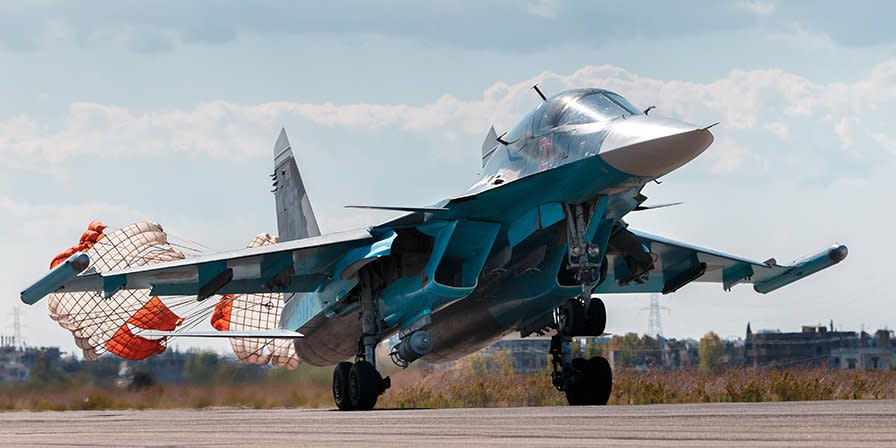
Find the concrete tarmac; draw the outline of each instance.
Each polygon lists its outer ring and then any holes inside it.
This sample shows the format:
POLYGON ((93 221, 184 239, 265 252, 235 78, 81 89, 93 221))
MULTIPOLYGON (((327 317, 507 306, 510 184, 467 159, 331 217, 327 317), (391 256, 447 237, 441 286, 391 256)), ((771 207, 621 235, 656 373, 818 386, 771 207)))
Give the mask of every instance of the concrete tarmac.
POLYGON ((854 401, 652 405, 634 406, 415 410, 377 410, 369 412, 342 412, 327 410, 267 410, 233 409, 120 411, 16 412, 0 413, 0 447, 60 446, 121 447, 141 446, 152 447, 183 446, 207 447, 242 446, 276 447, 283 446, 399 446, 406 447, 427 446, 446 447, 511 446, 515 447, 592 446, 651 447, 744 446, 871 447, 896 446, 896 400, 882 401, 854 401))

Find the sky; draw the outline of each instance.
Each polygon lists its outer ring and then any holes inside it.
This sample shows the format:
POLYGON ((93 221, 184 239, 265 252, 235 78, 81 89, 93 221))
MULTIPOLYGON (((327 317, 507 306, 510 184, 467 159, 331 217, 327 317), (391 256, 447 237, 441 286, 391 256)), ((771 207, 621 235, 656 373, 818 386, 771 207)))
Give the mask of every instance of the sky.
MULTIPOLYGON (((456 2, 369 1, 291 2, 286 1, 0 2, 0 267, 0 334, 12 334, 12 309, 21 306, 23 335, 29 344, 75 350, 71 335, 46 316, 46 303, 21 305, 18 293, 44 273, 52 256, 73 243, 93 218, 118 227, 145 218, 218 251, 243 247, 257 232, 277 233, 270 184, 273 145, 281 126, 287 129, 322 231, 330 232, 371 225, 395 215, 343 208, 349 204, 426 205, 462 192, 474 181, 480 167, 480 145, 491 124, 502 133, 540 102, 530 87, 537 82, 548 95, 573 87, 602 87, 618 92, 641 107, 657 105, 653 113, 713 127, 715 142, 702 156, 643 191, 652 203, 684 201, 684 205, 636 214, 628 219, 633 228, 755 259, 786 262, 818 251, 837 241, 848 244, 851 254, 841 265, 765 296, 743 285, 728 294, 718 285, 693 284, 661 299, 664 335, 697 338, 712 329, 724 337, 742 337, 748 321, 756 329, 798 330, 801 324, 830 324, 848 331, 896 326, 896 312, 885 284, 895 243, 889 238, 894 220, 892 177, 896 167, 896 30, 891 25, 893 3, 867 1, 853 8, 834 1, 575 2, 536 0, 456 2)), ((648 319, 646 295, 606 296, 609 333, 646 332, 648 319)))

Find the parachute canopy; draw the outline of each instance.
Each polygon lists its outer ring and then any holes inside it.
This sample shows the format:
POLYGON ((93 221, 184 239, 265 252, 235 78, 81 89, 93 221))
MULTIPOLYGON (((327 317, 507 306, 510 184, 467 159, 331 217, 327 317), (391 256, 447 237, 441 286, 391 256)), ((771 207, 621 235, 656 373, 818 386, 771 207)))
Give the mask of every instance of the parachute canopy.
MULTIPOLYGON (((94 359, 106 352, 125 359, 138 360, 164 352, 170 337, 153 338, 143 334, 147 330, 177 332, 195 327, 211 316, 212 326, 219 330, 265 330, 277 328, 284 301, 280 293, 232 295, 223 296, 219 301, 199 301, 194 297, 167 297, 151 296, 148 289, 118 291, 106 300, 99 291, 51 293, 47 302, 49 316, 72 333, 76 343, 87 359, 94 359)), ((76 252, 86 252, 91 260, 87 271, 105 272, 181 259, 201 254, 202 250, 191 247, 189 243, 172 243, 160 224, 142 221, 114 230, 99 221, 92 221, 76 243, 51 259, 50 270, 76 252)), ((300 363, 291 341, 259 338, 231 338, 231 344, 237 358, 244 363, 267 364, 295 368, 300 363)), ((250 242, 249 248, 276 243, 276 238, 261 233, 250 242)))
MULTIPOLYGON (((284 303, 283 294, 277 293, 225 295, 215 305, 211 318, 211 325, 219 331, 264 330, 277 328, 284 303)), ((265 364, 269 362, 276 366, 294 368, 298 366, 299 360, 291 340, 264 338, 230 338, 232 349, 241 362, 255 364, 265 364)), ((276 243, 276 238, 268 234, 258 234, 246 247, 251 248, 276 243)))

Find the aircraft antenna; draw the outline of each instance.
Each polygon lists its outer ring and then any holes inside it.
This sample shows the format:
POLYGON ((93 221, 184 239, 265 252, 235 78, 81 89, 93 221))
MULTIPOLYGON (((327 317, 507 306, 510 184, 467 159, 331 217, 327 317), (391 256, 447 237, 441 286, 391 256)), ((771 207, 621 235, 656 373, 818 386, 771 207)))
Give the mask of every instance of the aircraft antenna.
POLYGON ((532 86, 532 87, 542 100, 546 102, 547 98, 543 92, 540 89, 537 84, 536 84, 532 86))

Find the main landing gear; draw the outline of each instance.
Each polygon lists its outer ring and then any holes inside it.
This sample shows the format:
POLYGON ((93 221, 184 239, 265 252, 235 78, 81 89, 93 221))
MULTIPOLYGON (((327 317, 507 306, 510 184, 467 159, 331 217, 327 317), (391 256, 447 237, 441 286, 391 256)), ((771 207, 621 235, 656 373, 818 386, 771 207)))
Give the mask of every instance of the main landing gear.
POLYGON ((552 371, 552 383, 560 391, 565 392, 569 405, 604 405, 608 402, 612 388, 612 371, 608 362, 605 358, 598 356, 587 359, 579 357, 573 359, 571 351, 571 344, 573 336, 598 336, 604 333, 606 321, 606 310, 603 301, 598 298, 592 298, 587 308, 579 298, 572 298, 555 311, 555 323, 557 327, 557 334, 552 337, 549 353, 551 357, 552 371))
POLYGON ((361 270, 362 279, 360 291, 360 297, 362 328, 362 334, 359 346, 359 350, 354 363, 346 362, 339 363, 334 370, 333 379, 333 392, 334 400, 339 410, 343 411, 356 410, 372 410, 380 396, 392 385, 389 377, 383 378, 376 368, 375 347, 381 339, 379 328, 378 308, 370 286, 370 274, 365 270, 361 270))
POLYGON ((334 370, 333 381, 333 393, 335 402, 339 410, 343 411, 356 410, 371 410, 375 405, 379 396, 391 386, 389 377, 383 378, 372 364, 364 359, 354 363, 346 362, 339 363, 334 370))

